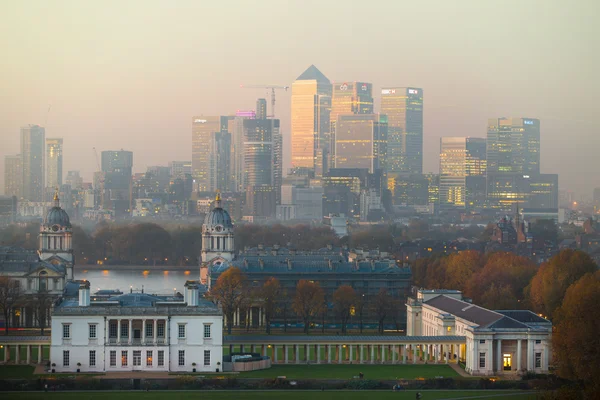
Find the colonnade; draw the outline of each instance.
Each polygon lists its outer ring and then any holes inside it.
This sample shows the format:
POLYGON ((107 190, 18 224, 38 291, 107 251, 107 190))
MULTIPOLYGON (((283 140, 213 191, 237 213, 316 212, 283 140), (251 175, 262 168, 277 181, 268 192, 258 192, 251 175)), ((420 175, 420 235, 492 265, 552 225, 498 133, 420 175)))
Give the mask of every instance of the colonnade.
POLYGON ((111 318, 106 325, 105 337, 108 338, 107 344, 161 344, 168 343, 169 330, 167 326, 167 320, 163 318, 162 319, 148 318, 111 318), (140 338, 134 338, 134 321, 141 321, 140 332, 140 338), (123 335, 122 326, 127 326, 127 335, 123 335), (111 333, 111 327, 116 325, 116 335, 111 333), (163 330, 159 336, 159 324, 163 330), (151 325, 151 336, 147 334, 151 325))
POLYGON ((465 344, 459 341, 431 343, 409 342, 399 343, 395 341, 383 342, 380 336, 376 341, 352 342, 322 342, 316 341, 303 343, 296 341, 294 343, 276 342, 256 344, 249 344, 239 340, 228 340, 226 336, 226 342, 229 347, 229 353, 242 352, 260 353, 261 355, 270 357, 273 364, 342 364, 346 363, 369 364, 409 364, 424 363, 439 364, 456 363, 460 360, 464 360, 465 344))
POLYGON ((3 359, 4 365, 10 361, 14 361, 15 364, 22 364, 23 362, 26 364, 31 364, 33 363, 42 364, 44 360, 43 355, 44 347, 49 347, 49 342, 48 345, 38 344, 30 344, 13 343, 9 344, 1 344, 0 346, 4 351, 3 359), (37 354, 36 361, 32 359, 33 349, 37 347, 37 354), (24 359, 21 357, 21 353, 24 346, 26 349, 26 355, 24 359), (15 350, 14 359, 12 359, 11 354, 15 350))

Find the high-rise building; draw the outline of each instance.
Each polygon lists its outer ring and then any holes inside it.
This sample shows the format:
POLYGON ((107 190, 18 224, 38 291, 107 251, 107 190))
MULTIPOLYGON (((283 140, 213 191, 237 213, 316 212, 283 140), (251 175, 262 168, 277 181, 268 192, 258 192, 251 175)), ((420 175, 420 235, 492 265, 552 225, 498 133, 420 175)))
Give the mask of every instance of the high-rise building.
POLYGON ((554 185, 554 177, 545 177, 540 174, 540 120, 530 118, 497 118, 488 120, 487 143, 487 201, 490 207, 497 209, 502 212, 514 212, 515 205, 532 208, 536 204, 553 203, 554 194, 546 194, 545 200, 541 200, 544 196, 536 195, 537 199, 530 206, 529 201, 532 194, 532 185, 536 186, 537 181, 543 188, 534 189, 543 191, 551 187, 557 189, 554 185))
POLYGON ((242 111, 238 111, 235 116, 228 120, 228 132, 230 132, 231 138, 229 170, 229 191, 234 192, 245 192, 244 181, 244 128, 244 120, 253 119, 257 116, 254 112, 242 111))
POLYGON ((4 193, 7 196, 14 196, 17 198, 21 198, 22 195, 23 183, 22 160, 21 155, 6 155, 5 158, 5 166, 4 171, 5 175, 4 184, 5 184, 4 193))
POLYGON ((256 119, 267 119, 267 103, 266 99, 262 98, 258 98, 260 99, 257 99, 256 110, 256 119))
POLYGON ((323 166, 326 162, 327 147, 329 143, 329 133, 332 86, 328 78, 319 71, 315 66, 311 65, 308 69, 297 78, 292 85, 291 112, 291 161, 293 169, 307 169, 313 171, 317 170, 322 171, 323 166))
POLYGON ((377 170, 385 170, 386 158, 387 136, 387 120, 385 115, 377 114, 338 114, 335 124, 335 135, 331 138, 333 139, 331 153, 334 168, 365 168, 371 173, 377 170))
POLYGON ((67 173, 66 180, 65 179, 66 184, 71 186, 72 189, 77 190, 81 189, 83 186, 83 179, 80 175, 80 171, 76 170, 72 171, 68 171, 67 173))
MULTIPOLYGON (((440 209, 457 208, 463 209, 467 207, 467 178, 474 176, 485 179, 486 169, 486 139, 482 138, 452 137, 442 137, 440 141, 440 209)), ((473 180, 473 185, 477 182, 473 180)))
POLYGON ((173 179, 179 178, 184 179, 188 175, 192 175, 192 165, 191 161, 169 161, 170 174, 173 179))
POLYGON ((45 142, 45 129, 37 125, 29 125, 21 128, 21 148, 23 181, 23 188, 22 197, 27 200, 36 202, 43 201, 44 195, 44 164, 45 142))
POLYGON ((46 141, 46 188, 56 188, 62 186, 63 164, 63 138, 48 138, 46 141))
POLYGON ((130 151, 120 150, 118 151, 103 151, 101 155, 101 166, 104 177, 104 194, 103 205, 105 209, 112 210, 117 218, 130 215, 132 204, 132 179, 133 153, 130 151))
POLYGON ((388 115, 388 172, 393 173, 421 174, 423 166, 423 92, 422 88, 404 87, 382 88, 381 97, 381 113, 388 115))
POLYGON ((540 121, 537 119, 525 118, 499 118, 495 119, 489 119, 488 123, 487 142, 487 172, 494 174, 499 173, 506 174, 513 173, 531 175, 540 173, 540 121))
POLYGON ((199 192, 214 192, 229 187, 230 165, 231 137, 228 131, 229 120, 234 117, 220 116, 211 116, 209 117, 194 117, 192 121, 192 175, 195 182, 195 190, 199 192))
POLYGON ((330 119, 334 123, 340 114, 373 114, 373 107, 372 84, 363 82, 336 82, 332 84, 332 93, 330 119))

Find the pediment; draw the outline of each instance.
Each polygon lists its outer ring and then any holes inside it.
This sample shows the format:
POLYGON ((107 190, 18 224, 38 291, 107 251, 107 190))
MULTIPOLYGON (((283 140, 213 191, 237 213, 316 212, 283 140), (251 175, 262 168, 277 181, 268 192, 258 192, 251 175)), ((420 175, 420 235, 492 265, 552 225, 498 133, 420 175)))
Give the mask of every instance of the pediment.
POLYGON ((25 276, 28 277, 38 277, 42 271, 46 272, 46 276, 54 278, 55 277, 60 277, 64 276, 64 271, 58 271, 53 268, 59 267, 61 266, 55 266, 51 264, 40 263, 40 264, 28 272, 25 276))

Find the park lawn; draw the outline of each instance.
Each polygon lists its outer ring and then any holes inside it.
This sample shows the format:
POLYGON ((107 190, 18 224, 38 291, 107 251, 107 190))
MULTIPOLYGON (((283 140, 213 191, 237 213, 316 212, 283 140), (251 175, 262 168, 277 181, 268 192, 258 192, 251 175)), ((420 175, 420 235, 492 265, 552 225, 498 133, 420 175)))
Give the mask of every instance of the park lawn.
POLYGON ((6 366, 2 365, 0 368, 0 379, 10 379, 27 378, 31 378, 36 367, 23 365, 24 366, 6 366))
MULTIPOLYGON (((364 399, 391 400, 411 400, 415 398, 416 391, 395 392, 389 391, 299 391, 289 390, 287 391, 222 391, 218 392, 202 391, 188 391, 184 392, 174 391, 136 392, 70 392, 50 393, 38 392, 10 393, 11 399, 28 400, 101 400, 108 396, 113 400, 151 400, 176 399, 180 398, 204 400, 228 400, 234 398, 238 400, 278 400, 282 398, 289 400, 303 400, 309 397, 313 400, 360 400, 364 399)), ((422 400, 481 399, 536 400, 536 394, 532 392, 498 391, 419 391, 423 394, 422 400)))
POLYGON ((364 375, 364 379, 384 380, 427 378, 433 378, 437 376, 450 377, 459 377, 459 374, 454 371, 450 366, 444 365, 388 365, 344 364, 340 365, 334 364, 321 364, 319 365, 273 365, 270 369, 240 373, 240 378, 274 378, 278 376, 285 376, 289 379, 350 379, 362 372, 364 375))

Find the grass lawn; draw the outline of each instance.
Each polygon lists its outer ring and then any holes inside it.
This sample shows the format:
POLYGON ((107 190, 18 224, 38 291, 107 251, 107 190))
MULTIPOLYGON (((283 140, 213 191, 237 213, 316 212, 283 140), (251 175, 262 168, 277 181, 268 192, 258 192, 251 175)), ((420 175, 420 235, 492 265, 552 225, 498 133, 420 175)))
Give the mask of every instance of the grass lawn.
POLYGON ((327 379, 349 379, 354 376, 358 376, 361 371, 364 375, 364 379, 387 380, 399 379, 432 378, 437 376, 450 377, 458 377, 459 375, 450 367, 446 365, 364 365, 352 364, 338 365, 334 364, 326 365, 322 364, 320 365, 274 365, 270 369, 240 373, 240 378, 274 378, 278 376, 285 376, 289 379, 318 378, 327 379))
POLYGON ((35 367, 31 366, 0 366, 0 379, 23 378, 28 378, 32 377, 35 367))
MULTIPOLYGON (((285 397, 286 400, 303 400, 309 397, 313 400, 357 400, 362 399, 393 400, 411 400, 415 398, 415 391, 398 392, 386 391, 356 391, 352 392, 342 391, 327 391, 323 392, 315 391, 292 391, 238 391, 212 392, 208 391, 190 392, 77 392, 45 393, 10 393, 11 399, 35 400, 101 400, 108 396, 113 400, 160 400, 172 398, 179 398, 205 400, 226 400, 234 398, 238 400, 277 400, 285 397)), ((532 393, 508 391, 421 391, 423 400, 479 399, 536 400, 536 394, 532 393)))

